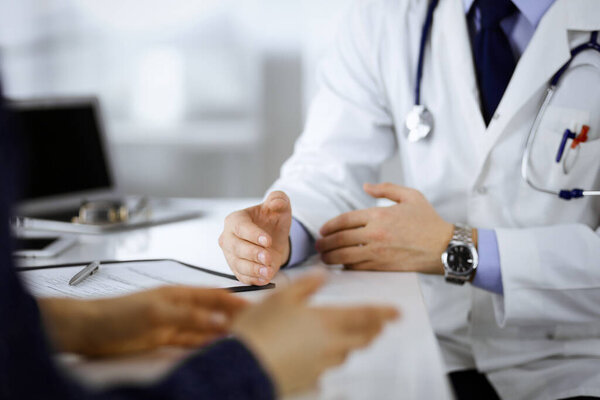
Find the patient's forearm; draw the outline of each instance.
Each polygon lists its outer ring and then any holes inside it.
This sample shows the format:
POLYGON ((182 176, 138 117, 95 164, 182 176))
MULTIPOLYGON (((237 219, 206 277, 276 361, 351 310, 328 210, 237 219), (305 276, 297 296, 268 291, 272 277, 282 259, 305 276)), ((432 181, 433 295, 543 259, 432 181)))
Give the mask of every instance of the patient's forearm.
POLYGON ((71 299, 49 298, 38 299, 44 326, 48 335, 56 350, 63 352, 74 352, 79 353, 84 351, 83 345, 85 338, 85 327, 90 325, 91 321, 94 320, 94 307, 91 306, 91 302, 71 299))
POLYGON ((51 298, 39 300, 43 321, 49 336, 58 351, 73 352, 93 357, 110 356, 150 350, 163 346, 198 347, 226 334, 234 316, 248 305, 246 301, 222 290, 172 286, 153 289, 120 297, 90 300, 58 299, 51 298))

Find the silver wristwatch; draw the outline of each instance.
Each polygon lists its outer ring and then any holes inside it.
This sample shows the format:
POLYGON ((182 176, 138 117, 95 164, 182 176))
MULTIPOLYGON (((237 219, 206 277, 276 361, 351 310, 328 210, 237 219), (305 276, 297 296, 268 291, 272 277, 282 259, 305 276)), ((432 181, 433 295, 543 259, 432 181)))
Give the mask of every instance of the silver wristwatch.
POLYGON ((478 254, 473 242, 472 231, 471 227, 461 224, 455 224, 453 236, 446 250, 442 255, 442 260, 445 272, 445 278, 447 282, 461 285, 471 280, 474 275, 478 265, 478 254))

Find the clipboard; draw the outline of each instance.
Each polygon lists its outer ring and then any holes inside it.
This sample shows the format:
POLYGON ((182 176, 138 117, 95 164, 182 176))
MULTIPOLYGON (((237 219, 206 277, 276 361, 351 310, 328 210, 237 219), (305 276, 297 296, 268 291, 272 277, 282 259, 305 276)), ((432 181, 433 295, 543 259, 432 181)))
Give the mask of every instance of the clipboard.
POLYGON ((234 275, 226 274, 172 259, 141 259, 139 260, 108 260, 100 261, 100 272, 88 278, 77 286, 68 286, 68 280, 88 263, 84 262, 48 265, 32 267, 22 267, 18 269, 25 284, 36 297, 66 297, 86 299, 108 297, 124 295, 161 286, 174 285, 221 288, 234 293, 248 292, 275 288, 274 282, 264 286, 250 286, 242 284, 234 275), (213 282, 213 286, 209 283, 204 286, 204 281, 213 282), (122 266, 122 270, 115 267, 122 266), (196 272, 205 276, 196 275, 196 272))

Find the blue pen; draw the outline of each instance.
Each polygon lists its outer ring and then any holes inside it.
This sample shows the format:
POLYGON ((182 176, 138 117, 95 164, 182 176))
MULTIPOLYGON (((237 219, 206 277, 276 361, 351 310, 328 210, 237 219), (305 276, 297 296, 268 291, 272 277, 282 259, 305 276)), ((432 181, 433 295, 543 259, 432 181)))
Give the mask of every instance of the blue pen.
POLYGON ((568 139, 575 139, 577 135, 568 129, 566 129, 563 135, 563 137, 560 144, 556 158, 556 163, 559 163, 562 158, 567 142, 568 139))

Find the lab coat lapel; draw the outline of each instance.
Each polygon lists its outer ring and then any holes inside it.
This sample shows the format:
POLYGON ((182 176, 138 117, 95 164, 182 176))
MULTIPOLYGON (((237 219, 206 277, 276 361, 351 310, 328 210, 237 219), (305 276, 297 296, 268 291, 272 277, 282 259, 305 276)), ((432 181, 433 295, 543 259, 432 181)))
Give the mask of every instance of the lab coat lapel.
MULTIPOLYGON (((486 133, 485 154, 487 156, 512 119, 516 117, 523 106, 535 96, 537 101, 541 101, 541 97, 551 78, 562 65, 567 62, 570 57, 570 45, 568 39, 568 29, 585 30, 597 29, 600 24, 597 20, 600 13, 600 2, 596 0, 557 0, 541 21, 526 50, 523 54, 496 112, 499 117, 491 122, 486 133)), ((527 123, 532 121, 533 115, 530 121, 522 119, 527 123)))
MULTIPOLYGON (((481 113, 477 82, 469 36, 462 0, 455 0, 451 1, 441 1, 434 17, 434 28, 432 32, 432 41, 436 51, 433 52, 434 61, 447 82, 452 82, 453 100, 460 102, 461 117, 466 123, 466 132, 460 132, 468 135, 470 142, 477 147, 482 145, 486 126, 481 113), (437 25, 441 29, 435 29, 437 25)), ((482 154, 478 150, 476 154, 482 154)))

